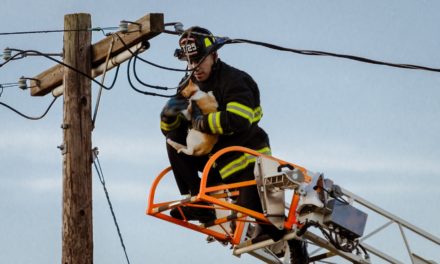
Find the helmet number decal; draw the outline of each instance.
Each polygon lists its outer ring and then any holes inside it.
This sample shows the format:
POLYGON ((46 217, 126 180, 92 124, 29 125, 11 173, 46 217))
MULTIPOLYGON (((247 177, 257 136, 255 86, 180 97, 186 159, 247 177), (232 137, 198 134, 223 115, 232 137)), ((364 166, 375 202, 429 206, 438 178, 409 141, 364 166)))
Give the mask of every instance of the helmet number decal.
POLYGON ((181 46, 182 49, 184 53, 188 54, 186 55, 191 55, 197 53, 197 47, 194 42, 192 43, 188 43, 184 45, 181 46))

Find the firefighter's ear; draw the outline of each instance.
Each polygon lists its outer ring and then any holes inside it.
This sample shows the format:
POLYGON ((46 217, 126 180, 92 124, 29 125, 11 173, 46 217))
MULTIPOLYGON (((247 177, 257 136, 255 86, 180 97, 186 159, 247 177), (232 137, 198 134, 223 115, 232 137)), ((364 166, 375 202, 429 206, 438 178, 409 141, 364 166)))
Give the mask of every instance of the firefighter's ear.
POLYGON ((217 62, 218 56, 218 55, 217 51, 216 51, 212 53, 214 62, 217 62))

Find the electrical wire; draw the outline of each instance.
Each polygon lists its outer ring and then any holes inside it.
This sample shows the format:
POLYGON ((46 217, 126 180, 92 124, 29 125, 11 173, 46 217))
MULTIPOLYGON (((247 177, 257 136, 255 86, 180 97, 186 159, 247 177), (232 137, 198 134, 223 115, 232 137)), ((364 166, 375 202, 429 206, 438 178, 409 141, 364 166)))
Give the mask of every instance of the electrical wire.
POLYGON ((41 119, 48 113, 52 106, 55 102, 58 97, 54 97, 54 98, 44 113, 40 116, 36 117, 32 117, 24 114, 20 112, 14 108, 6 104, 7 103, 0 102, 0 106, 1 105, 9 109, 19 115, 27 119, 32 120, 39 120, 41 119))
MULTIPOLYGON (((126 71, 129 71, 129 67, 132 58, 138 59, 153 66, 161 68, 161 69, 177 71, 183 71, 189 73, 180 82, 177 87, 167 87, 155 85, 148 84, 142 81, 138 78, 135 66, 133 66, 134 75, 137 80, 143 85, 150 88, 162 90, 170 90, 177 89, 177 93, 179 93, 181 89, 185 86, 187 82, 192 76, 195 71, 203 62, 209 55, 209 53, 204 55, 196 65, 191 69, 187 69, 185 70, 166 67, 153 63, 139 57, 138 54, 142 48, 138 49, 138 51, 134 52, 130 50, 130 49, 119 35, 115 34, 119 39, 125 48, 125 49, 129 51, 133 57, 129 59, 129 64, 126 71)), ((139 92, 140 90, 134 87, 129 74, 128 75, 129 82, 132 88, 139 92)), ((157 95, 159 94, 151 93, 147 92, 146 95, 157 95)), ((149 42, 147 47, 149 49, 149 42)))
POLYGON ((113 219, 120 241, 122 247, 124 252, 127 263, 130 264, 129 258, 127 252, 123 239, 117 220, 112 204, 110 198, 108 191, 106 187, 105 180, 101 165, 100 164, 99 159, 97 154, 98 152, 97 148, 96 148, 92 150, 92 151, 94 159, 93 160, 93 164, 97 173, 100 182, 101 182, 110 209, 113 219))
POLYGON ((134 56, 133 65, 133 74, 135 78, 138 82, 144 86, 155 89, 163 90, 178 89, 176 88, 169 88, 164 86, 152 85, 146 83, 141 80, 138 76, 136 68, 136 64, 138 56, 134 56))
MULTIPOLYGON (((230 44, 234 44, 243 43, 256 45, 261 46, 272 49, 300 54, 302 55, 323 56, 328 56, 341 58, 353 60, 361 62, 392 67, 408 69, 425 70, 425 71, 440 72, 440 68, 435 68, 417 65, 410 64, 406 64, 394 63, 377 60, 370 59, 363 57, 345 54, 342 54, 329 52, 313 50, 307 50, 288 48, 269 43, 264 42, 245 39, 230 39, 226 37, 214 36, 198 32, 191 32, 191 34, 199 35, 204 36, 209 36, 215 38, 217 41, 220 40, 220 45, 230 44)), ((164 33, 169 33, 168 31, 164 33)))
MULTIPOLYGON (((115 83, 117 78, 117 74, 115 74, 115 78, 110 86, 108 87, 95 80, 93 77, 79 70, 74 67, 67 64, 57 59, 53 58, 50 56, 36 50, 26 50, 12 49, 10 50, 17 51, 19 52, 13 56, 13 57, 17 55, 18 54, 29 53, 33 53, 44 57, 55 62, 72 70, 80 74, 89 79, 93 82, 107 90, 111 90, 113 87, 115 83)), ((3 66, 6 62, 2 65, 0 65, 0 67, 3 66)), ((118 67, 117 71, 120 68, 118 67)), ((11 59, 7 60, 10 61, 11 59)))
POLYGON ((1 97, 4 91, 4 87, 5 88, 17 87, 18 85, 18 83, 2 83, 4 84, 0 84, 0 97, 1 97))
MULTIPOLYGON (((149 61, 138 56, 139 55, 132 51, 131 52, 130 46, 129 48, 120 35, 116 33, 113 35, 116 35, 121 42, 121 43, 125 48, 128 52, 129 51, 132 56, 136 57, 140 60, 155 67, 160 68, 166 70, 182 72, 191 72, 194 70, 183 69, 173 68, 159 65, 155 63, 149 61)), ((147 41, 144 46, 147 50, 149 47, 149 43, 147 41), (146 44, 147 42, 148 44, 146 44)))
POLYGON ((6 60, 4 61, 6 62, 0 63, 0 68, 7 64, 8 63, 13 60, 20 59, 24 57, 23 54, 27 52, 24 51, 20 51, 22 52, 19 52, 15 54, 6 60), (18 58, 17 58, 18 56, 22 56, 18 58))
POLYGON ((370 59, 358 56, 343 54, 334 53, 321 51, 309 50, 303 50, 297 49, 287 48, 272 44, 263 42, 243 39, 230 39, 224 44, 229 44, 244 43, 262 46, 268 48, 283 51, 291 52, 303 55, 324 56, 328 56, 348 59, 366 63, 386 66, 400 68, 409 69, 426 70, 424 71, 440 72, 440 69, 410 64, 403 64, 393 63, 377 60, 370 59))
POLYGON ((18 85, 18 83, 16 82, 12 83, 6 83, 0 84, 0 87, 6 88, 13 87, 17 87, 18 85))
MULTIPOLYGON (((176 96, 174 95, 167 95, 155 93, 150 92, 146 91, 143 91, 137 88, 136 87, 133 83, 130 76, 130 67, 133 57, 131 57, 128 62, 127 67, 127 77, 130 87, 135 91, 141 94, 153 96, 157 96, 166 98, 170 98, 176 96)), ((139 49, 135 51, 135 54, 137 54, 139 50, 139 49)))
MULTIPOLYGON (((221 45, 228 44, 234 44, 243 43, 256 45, 261 46, 272 49, 291 52, 303 55, 324 56, 328 56, 358 61, 366 63, 381 65, 398 68, 418 70, 422 70, 436 72, 440 72, 440 68, 434 68, 412 64, 408 64, 394 63, 377 60, 370 59, 358 56, 328 52, 324 51, 312 50, 307 50, 288 48, 264 42, 245 39, 231 39, 223 37, 215 36, 210 36, 222 41, 221 45)), ((193 34, 205 36, 209 36, 209 35, 197 32, 190 32, 193 34)))
POLYGON ((152 66, 162 69, 171 71, 184 72, 192 72, 193 70, 184 69, 180 69, 168 67, 157 64, 147 60, 138 56, 136 56, 137 58, 138 59, 152 66))
MULTIPOLYGON (((97 84, 101 87, 107 90, 111 90, 114 86, 116 82, 118 76, 120 65, 117 66, 113 81, 110 86, 106 86, 97 81, 92 77, 65 63, 59 60, 53 58, 45 54, 35 50, 24 50, 10 49, 19 52, 13 56, 8 60, 4 63, 0 65, 0 67, 12 60, 16 57, 23 54, 28 53, 34 53, 42 56, 68 68, 84 76, 97 84)), ((27 119, 34 120, 38 120, 43 118, 48 112, 58 97, 54 97, 53 101, 52 101, 47 109, 41 116, 37 117, 32 117, 24 114, 12 107, 5 103, 0 102, 0 106, 1 105, 7 108, 21 116, 27 119)), ((17 86, 12 83, 7 83, 9 84, 5 84, 4 88, 8 87, 17 86)), ((0 97, 3 92, 3 87, 4 86, 0 85, 1 90, 0 97)))
POLYGON ((28 31, 8 32, 0 32, 0 36, 5 35, 13 35, 32 34, 38 34, 53 33, 68 32, 72 32, 91 31, 99 31, 116 29, 120 28, 118 27, 94 27, 96 28, 82 29, 70 29, 68 30, 64 29, 56 30, 46 30, 28 31))
POLYGON ((120 67, 120 63, 116 68, 112 83, 111 82, 110 86, 104 86, 104 85, 100 83, 100 87, 105 88, 103 89, 109 90, 113 89, 115 84, 117 80, 120 67))
POLYGON ((122 44, 125 48, 132 56, 129 61, 127 68, 127 74, 129 83, 134 90, 141 93, 146 95, 161 96, 161 95, 154 93, 146 92, 144 93, 135 87, 132 82, 130 76, 129 72, 131 61, 133 57, 135 58, 133 64, 133 72, 136 79, 140 84, 146 87, 154 89, 163 90, 173 90, 177 89, 178 93, 192 76, 195 70, 207 56, 204 57, 192 70, 186 69, 180 69, 162 66, 139 57, 139 51, 142 49, 148 49, 150 46, 149 42, 144 43, 143 47, 134 52, 130 49, 118 33, 113 34, 116 35, 122 44), (184 72, 191 74, 187 74, 177 87, 169 87, 156 85, 148 84, 144 82, 138 77, 136 69, 136 63, 137 59, 138 59, 150 65, 161 69, 173 71, 184 72))

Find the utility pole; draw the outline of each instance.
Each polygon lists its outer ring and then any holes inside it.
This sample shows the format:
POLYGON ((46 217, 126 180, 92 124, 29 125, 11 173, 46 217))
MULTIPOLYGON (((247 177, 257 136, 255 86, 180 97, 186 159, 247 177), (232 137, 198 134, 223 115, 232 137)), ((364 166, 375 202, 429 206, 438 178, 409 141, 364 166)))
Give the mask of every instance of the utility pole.
POLYGON ((58 64, 35 76, 31 81, 31 96, 42 96, 51 93, 55 96, 64 95, 64 114, 62 127, 64 140, 61 148, 63 155, 63 205, 62 264, 93 264, 93 234, 92 211, 92 152, 91 81, 85 74, 94 78, 100 75, 105 71, 117 66, 132 57, 132 53, 140 47, 143 41, 147 41, 164 31, 164 21, 163 14, 158 13, 154 14, 148 14, 133 22, 129 22, 128 29, 124 32, 116 32, 117 36, 108 36, 91 46, 91 16, 87 14, 69 14, 64 17, 64 63, 72 67, 76 70, 58 64), (107 65, 106 59, 110 48, 110 58, 107 65))
MULTIPOLYGON (((64 136, 63 153, 63 215, 62 264, 93 264, 93 234, 92 211, 92 156, 91 151, 92 147, 91 140, 92 123, 91 118, 91 80, 75 71, 66 67, 64 71, 63 81, 64 85, 64 115, 62 128, 64 136)), ((64 17, 64 63, 65 63, 90 76, 91 72, 91 31, 91 18, 89 14, 71 14, 64 17)))

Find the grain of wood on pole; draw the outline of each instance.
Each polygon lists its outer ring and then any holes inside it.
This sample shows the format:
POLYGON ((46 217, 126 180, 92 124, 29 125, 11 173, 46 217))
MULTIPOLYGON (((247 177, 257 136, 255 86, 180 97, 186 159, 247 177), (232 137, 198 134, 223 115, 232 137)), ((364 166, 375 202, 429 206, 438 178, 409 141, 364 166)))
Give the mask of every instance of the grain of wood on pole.
MULTIPOLYGON (((64 98, 64 111, 63 126, 64 130, 63 159, 63 225, 62 248, 62 264, 93 264, 93 239, 92 210, 91 133, 92 129, 91 114, 91 82, 88 78, 69 68, 63 68, 63 82, 65 87, 64 98)), ((64 32, 64 63, 69 65, 87 74, 91 75, 91 32, 86 30, 91 27, 91 18, 89 14, 69 14, 64 17, 64 28, 69 31, 64 32), (73 29, 85 29, 78 31, 73 29)))

